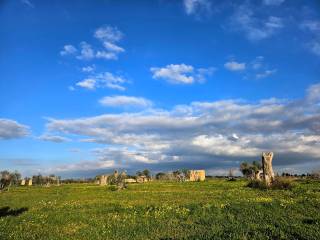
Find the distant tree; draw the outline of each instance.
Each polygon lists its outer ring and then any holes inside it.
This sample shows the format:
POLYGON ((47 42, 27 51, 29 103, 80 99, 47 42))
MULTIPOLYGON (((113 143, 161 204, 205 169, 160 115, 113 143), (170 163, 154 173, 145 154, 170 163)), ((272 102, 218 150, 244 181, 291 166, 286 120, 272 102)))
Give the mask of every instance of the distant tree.
POLYGON ((0 191, 6 190, 10 190, 9 189, 11 185, 11 178, 12 176, 9 171, 5 170, 6 171, 1 171, 0 174, 0 191))
POLYGON ((144 169, 142 172, 143 176, 144 175, 148 178, 150 178, 151 177, 150 172, 148 169, 144 169))
POLYGON ((21 181, 21 174, 17 171, 10 173, 10 178, 11 184, 16 186, 19 185, 20 179, 21 181))
POLYGON ((36 175, 35 174, 32 178, 32 180, 33 184, 38 185, 43 185, 44 183, 44 177, 40 174, 36 175))
POLYGON ((185 168, 180 171, 183 173, 183 174, 185 178, 189 178, 190 176, 190 170, 185 168))
POLYGON ((143 174, 141 171, 137 171, 136 174, 136 176, 142 176, 143 174))
POLYGON ((155 176, 157 180, 160 180, 165 178, 166 174, 167 173, 160 172, 155 175, 155 176))
POLYGON ((260 163, 256 161, 253 161, 251 164, 247 162, 244 162, 240 164, 240 170, 245 177, 253 179, 260 179, 260 174, 262 170, 262 167, 260 163))
POLYGON ((175 179, 180 182, 184 182, 186 179, 186 177, 184 173, 183 174, 183 170, 175 170, 177 171, 173 171, 173 173, 172 173, 175 179))
POLYGON ((181 174, 181 171, 180 170, 176 170, 172 172, 175 177, 176 177, 181 174))
POLYGON ((108 177, 108 183, 111 185, 115 185, 117 188, 117 190, 121 190, 126 188, 127 186, 126 182, 125 181, 126 177, 127 179, 127 175, 124 171, 119 174, 116 170, 113 174, 108 177))
POLYGON ((21 178, 21 174, 18 171, 10 172, 6 170, 0 172, 0 191, 3 190, 7 190, 11 187, 9 186, 15 185, 15 186, 19 185, 19 182, 21 178))

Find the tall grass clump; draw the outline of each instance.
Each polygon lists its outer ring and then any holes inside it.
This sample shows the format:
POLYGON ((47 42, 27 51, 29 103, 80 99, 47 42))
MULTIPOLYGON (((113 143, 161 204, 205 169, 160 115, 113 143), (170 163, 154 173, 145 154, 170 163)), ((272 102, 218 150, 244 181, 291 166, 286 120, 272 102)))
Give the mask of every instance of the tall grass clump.
POLYGON ((280 177, 276 177, 269 187, 268 187, 264 181, 256 180, 250 180, 248 184, 247 185, 248 187, 257 189, 261 189, 266 190, 264 189, 282 190, 292 190, 294 186, 294 179, 290 178, 280 177))

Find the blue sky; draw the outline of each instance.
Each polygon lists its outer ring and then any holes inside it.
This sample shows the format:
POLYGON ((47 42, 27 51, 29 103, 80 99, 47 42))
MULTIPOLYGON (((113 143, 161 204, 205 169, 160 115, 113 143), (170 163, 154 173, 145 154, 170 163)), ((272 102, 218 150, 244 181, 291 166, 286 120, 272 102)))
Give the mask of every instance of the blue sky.
POLYGON ((18 0, 0 2, 0 71, 0 169, 20 170, 25 176, 41 172, 75 177, 90 176, 115 169, 125 169, 132 172, 146 167, 154 171, 165 171, 181 168, 205 168, 210 174, 224 174, 231 168, 238 168, 240 161, 259 159, 261 152, 271 150, 275 152, 275 166, 277 171, 305 172, 320 168, 320 106, 320 5, 318 1, 265 0, 257 1, 163 0, 145 1, 56 1, 18 0))

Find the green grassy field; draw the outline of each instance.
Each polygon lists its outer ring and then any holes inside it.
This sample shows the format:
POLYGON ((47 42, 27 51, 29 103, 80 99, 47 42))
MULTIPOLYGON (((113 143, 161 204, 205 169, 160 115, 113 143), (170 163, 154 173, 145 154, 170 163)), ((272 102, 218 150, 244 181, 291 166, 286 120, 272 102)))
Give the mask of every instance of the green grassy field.
POLYGON ((121 191, 111 191, 106 187, 82 184, 75 184, 49 187, 21 187, 13 188, 8 192, 0 193, 0 239, 128 239, 320 239, 320 182, 298 182, 293 190, 260 190, 247 188, 245 181, 210 180, 205 182, 155 182, 129 185, 128 189, 121 191))

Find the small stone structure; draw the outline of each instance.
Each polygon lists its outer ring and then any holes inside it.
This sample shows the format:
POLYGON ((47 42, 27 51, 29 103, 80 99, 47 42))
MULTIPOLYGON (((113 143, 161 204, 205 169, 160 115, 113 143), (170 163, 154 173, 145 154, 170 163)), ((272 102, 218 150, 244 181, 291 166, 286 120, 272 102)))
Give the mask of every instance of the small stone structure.
POLYGON ((205 170, 190 170, 189 173, 189 181, 204 181, 205 179, 205 170))
POLYGON ((255 179, 260 181, 261 180, 261 176, 263 176, 263 171, 261 170, 259 170, 255 172, 254 175, 254 179, 255 179))
POLYGON ((138 176, 136 180, 137 183, 142 183, 150 181, 149 180, 147 176, 143 175, 139 176, 138 176))
POLYGON ((132 178, 129 178, 124 180, 126 184, 127 183, 137 183, 137 181, 136 180, 132 178))
POLYGON ((28 186, 32 186, 32 178, 28 180, 28 186))
POLYGON ((263 174, 263 178, 267 186, 271 185, 274 179, 274 174, 272 166, 273 155, 274 156, 273 152, 263 152, 262 155, 262 162, 263 174))
POLYGON ((107 184, 108 175, 101 175, 99 180, 99 184, 102 186, 108 185, 107 184))
POLYGON ((25 179, 22 179, 20 184, 21 186, 25 186, 26 182, 25 179))

